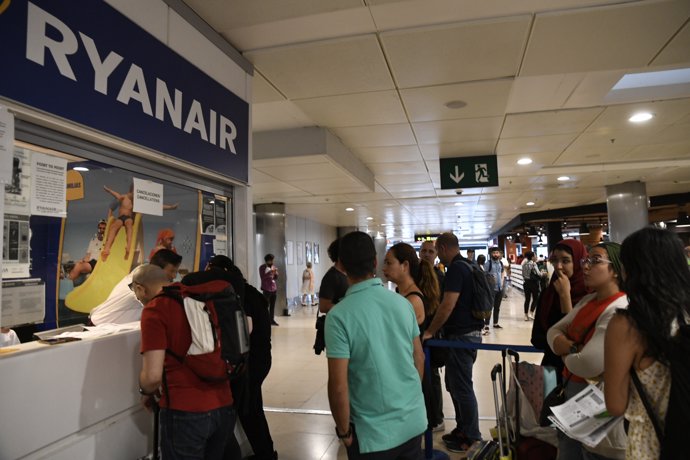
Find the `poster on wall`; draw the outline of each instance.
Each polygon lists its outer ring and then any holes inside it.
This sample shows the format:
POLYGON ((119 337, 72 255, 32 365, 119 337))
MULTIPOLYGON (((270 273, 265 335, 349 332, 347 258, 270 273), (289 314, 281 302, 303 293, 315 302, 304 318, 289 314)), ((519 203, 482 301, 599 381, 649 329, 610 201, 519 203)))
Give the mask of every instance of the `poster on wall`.
POLYGON ((215 210, 213 197, 207 196, 202 196, 202 202, 201 223, 202 233, 208 235, 213 235, 215 231, 215 223, 214 210, 215 210))
POLYGON ((163 185, 152 181, 132 178, 133 188, 130 192, 133 196, 133 208, 134 212, 151 215, 162 216, 164 207, 163 200, 163 185))
POLYGON ((287 256, 287 265, 293 265, 294 263, 294 242, 290 240, 287 240, 287 246, 286 250, 287 256))
POLYGON ((31 215, 37 215, 59 217, 66 217, 66 182, 67 160, 34 152, 31 157, 31 215))
POLYGON ((296 256, 297 254, 296 261, 297 265, 302 265, 304 262, 304 243, 300 241, 297 241, 296 246, 296 256))
POLYGON ((305 244, 306 262, 312 262, 312 243, 310 242, 306 242, 305 244))
POLYGON ((4 212, 14 214, 24 215, 28 216, 31 212, 30 205, 30 188, 31 180, 30 171, 31 167, 30 162, 30 152, 23 149, 15 149, 12 161, 12 167, 11 180, 4 186, 5 192, 4 203, 5 207, 4 212))
POLYGON ((319 248, 319 244, 318 243, 314 243, 313 248, 314 254, 313 256, 314 260, 314 264, 319 264, 320 262, 319 248))
POLYGON ((23 278, 30 277, 29 244, 30 233, 29 230, 29 216, 5 213, 3 225, 2 279, 23 278))
POLYGON ((0 183, 8 184, 12 179, 12 169, 14 142, 14 116, 4 106, 0 106, 0 183))

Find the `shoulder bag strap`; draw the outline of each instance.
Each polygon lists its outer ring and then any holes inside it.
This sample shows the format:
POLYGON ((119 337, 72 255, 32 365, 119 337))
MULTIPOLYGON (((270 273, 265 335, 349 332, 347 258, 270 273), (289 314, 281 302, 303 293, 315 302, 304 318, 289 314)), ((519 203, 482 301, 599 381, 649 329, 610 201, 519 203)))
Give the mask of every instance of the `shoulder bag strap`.
POLYGON ((634 368, 630 368, 630 372, 632 380, 642 402, 651 421, 659 441, 663 441, 663 433, 661 429, 657 414, 654 412, 648 399, 647 394, 634 368))

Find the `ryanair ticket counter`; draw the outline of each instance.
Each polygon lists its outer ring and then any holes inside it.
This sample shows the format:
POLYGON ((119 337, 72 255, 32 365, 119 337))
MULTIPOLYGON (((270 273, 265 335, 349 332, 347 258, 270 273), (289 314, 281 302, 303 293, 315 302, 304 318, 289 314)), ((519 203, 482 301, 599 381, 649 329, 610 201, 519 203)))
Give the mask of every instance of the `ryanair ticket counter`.
POLYGON ((214 254, 227 254, 245 271, 252 265, 251 204, 247 186, 250 163, 250 123, 251 65, 204 25, 181 2, 158 0, 134 2, 124 0, 61 2, 46 0, 0 0, 0 148, 0 238, 3 242, 0 326, 17 330, 23 343, 0 349, 0 372, 3 376, 3 389, 0 393, 0 458, 135 458, 148 452, 152 420, 138 405, 137 378, 140 365, 138 330, 121 331, 103 337, 53 345, 29 341, 43 330, 87 322, 89 312, 107 297, 114 285, 139 264, 147 262, 158 247, 166 247, 183 256, 181 272, 198 270, 214 254))

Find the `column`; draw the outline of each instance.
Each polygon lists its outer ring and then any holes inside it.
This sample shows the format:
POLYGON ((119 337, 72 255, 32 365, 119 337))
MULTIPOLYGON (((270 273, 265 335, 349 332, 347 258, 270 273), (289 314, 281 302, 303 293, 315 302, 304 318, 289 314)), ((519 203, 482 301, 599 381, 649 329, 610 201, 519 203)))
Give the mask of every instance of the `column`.
POLYGON ((607 200, 607 206, 609 222, 609 233, 611 241, 621 243, 630 234, 648 225, 649 224, 648 213, 648 201, 645 183, 637 181, 606 186, 607 200))
POLYGON ((279 276, 277 282, 276 315, 282 312, 285 317, 289 315, 286 293, 287 278, 286 255, 286 220, 284 203, 271 203, 254 205, 256 226, 256 252, 255 256, 256 264, 254 268, 255 275, 258 279, 258 267, 264 263, 264 256, 269 253, 275 256, 274 264, 278 269, 279 276))

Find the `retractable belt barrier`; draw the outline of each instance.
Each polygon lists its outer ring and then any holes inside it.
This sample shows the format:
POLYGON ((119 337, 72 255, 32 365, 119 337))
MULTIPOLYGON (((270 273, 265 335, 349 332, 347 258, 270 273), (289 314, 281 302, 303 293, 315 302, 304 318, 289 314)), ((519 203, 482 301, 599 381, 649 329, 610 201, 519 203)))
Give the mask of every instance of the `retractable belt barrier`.
MULTIPOLYGON (((429 387, 431 389, 431 372, 430 359, 431 347, 438 347, 497 351, 502 352, 502 356, 505 357, 507 350, 526 353, 541 353, 544 351, 528 345, 504 344, 494 344, 476 343, 454 340, 429 339, 424 342, 423 347, 425 355, 425 378, 428 379, 429 387)), ((432 429, 429 425, 425 433, 425 460, 449 460, 449 456, 444 452, 433 449, 433 436, 432 429)))

